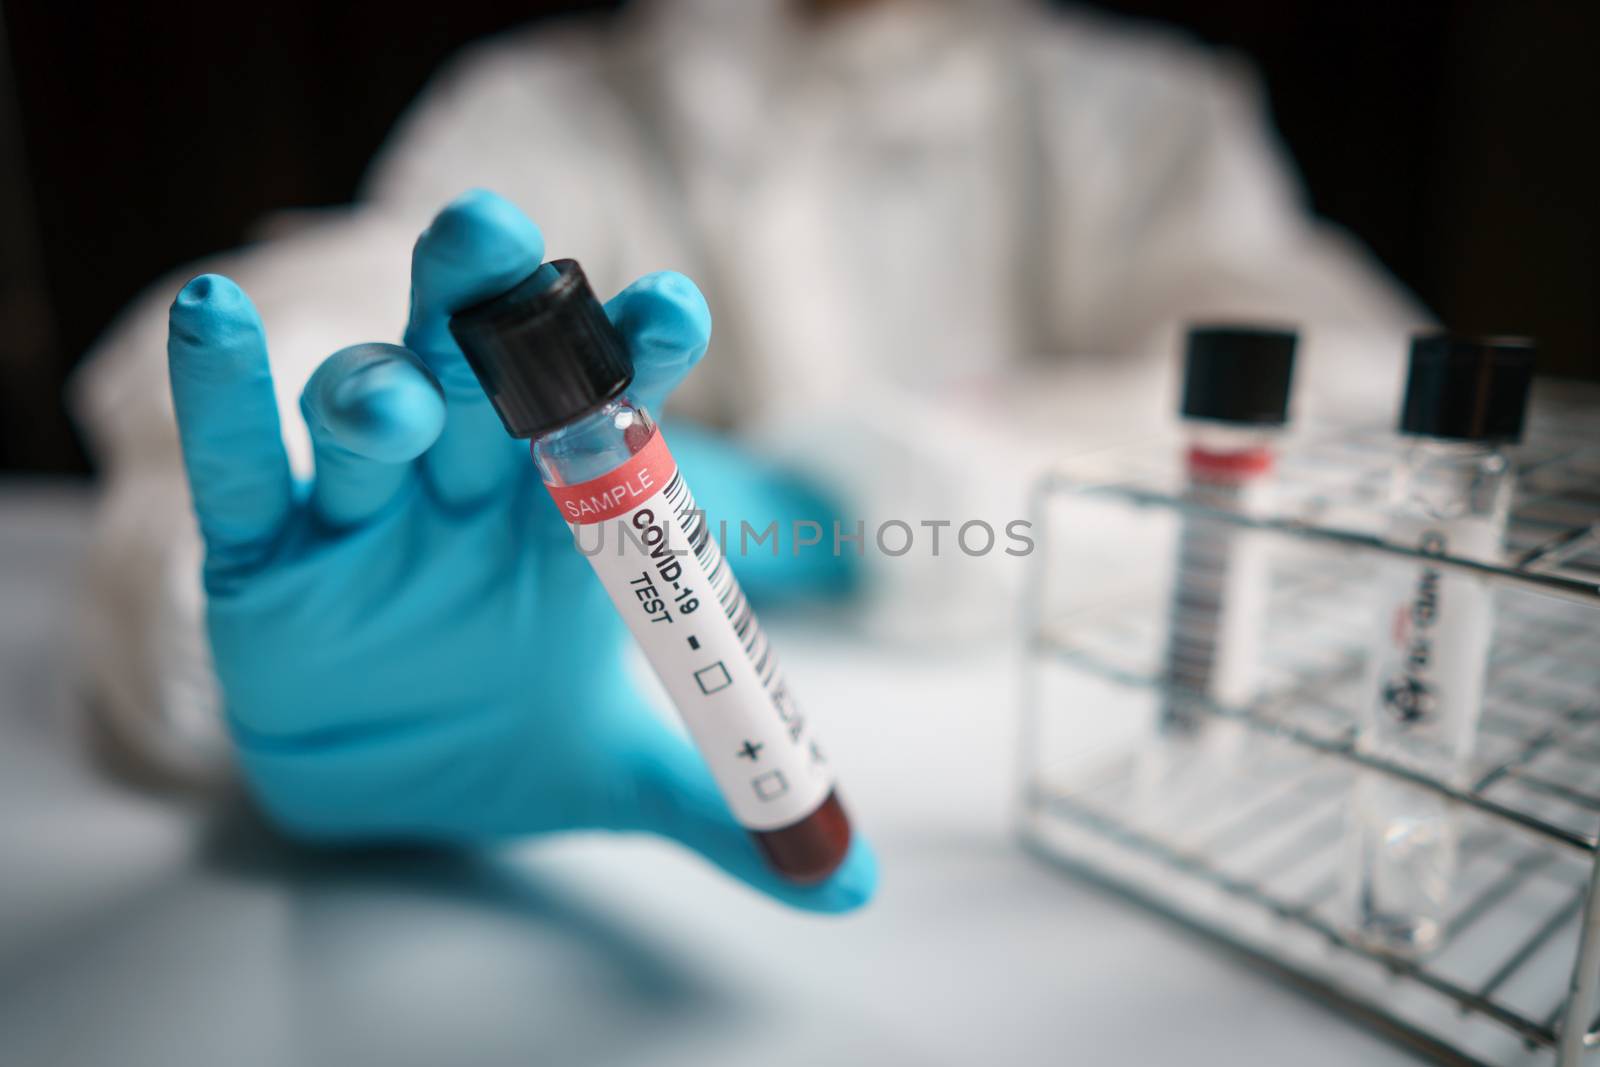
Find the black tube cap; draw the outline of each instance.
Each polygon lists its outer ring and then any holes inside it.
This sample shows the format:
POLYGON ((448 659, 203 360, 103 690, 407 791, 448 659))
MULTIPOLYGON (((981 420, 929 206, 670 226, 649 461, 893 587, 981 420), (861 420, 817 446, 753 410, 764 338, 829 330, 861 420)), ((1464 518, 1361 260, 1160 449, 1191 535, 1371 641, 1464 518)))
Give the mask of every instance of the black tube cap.
POLYGON ((1191 327, 1187 336, 1185 377, 1181 410, 1184 417, 1254 425, 1281 425, 1287 422, 1297 336, 1294 330, 1275 327, 1243 325, 1208 325, 1191 327))
POLYGON ((1398 428, 1404 434, 1464 440, 1518 441, 1522 433, 1536 350, 1533 339, 1514 337, 1479 338, 1436 334, 1414 337, 1411 345, 1408 380, 1398 428))
POLYGON ((633 380, 633 365, 623 337, 607 317, 576 260, 549 261, 507 292, 452 315, 449 328, 511 436, 526 438, 550 431, 598 408, 621 393, 633 380))

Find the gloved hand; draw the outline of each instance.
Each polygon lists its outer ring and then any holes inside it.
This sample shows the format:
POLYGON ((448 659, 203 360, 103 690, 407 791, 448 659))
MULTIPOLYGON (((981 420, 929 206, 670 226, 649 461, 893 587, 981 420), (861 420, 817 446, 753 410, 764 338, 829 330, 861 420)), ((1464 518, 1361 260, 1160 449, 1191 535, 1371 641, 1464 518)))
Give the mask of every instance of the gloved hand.
MULTIPOLYGON (((246 778, 262 806, 287 832, 322 841, 431 840, 471 842, 582 828, 653 832, 677 840, 749 884, 797 908, 839 912, 862 905, 875 890, 876 861, 860 836, 842 868, 822 886, 798 888, 773 875, 732 818, 691 743, 659 721, 625 676, 622 654, 629 636, 535 475, 524 444, 508 437, 447 330, 448 314, 508 288, 540 264, 544 249, 538 229, 504 199, 474 191, 443 210, 415 246, 406 347, 364 345, 332 355, 309 380, 300 403, 314 442, 316 476, 307 493, 295 485, 283 450, 263 328, 245 293, 221 275, 198 276, 181 290, 170 313, 170 374, 183 451, 204 541, 209 635, 231 730, 246 778)), ((638 280, 606 305, 637 361, 636 395, 653 409, 704 353, 711 328, 706 304, 682 275, 661 272, 638 280)), ((675 452, 710 514, 822 518, 817 500, 731 451, 668 431, 675 452)), ((782 562, 767 558, 752 587, 783 591, 782 562)))

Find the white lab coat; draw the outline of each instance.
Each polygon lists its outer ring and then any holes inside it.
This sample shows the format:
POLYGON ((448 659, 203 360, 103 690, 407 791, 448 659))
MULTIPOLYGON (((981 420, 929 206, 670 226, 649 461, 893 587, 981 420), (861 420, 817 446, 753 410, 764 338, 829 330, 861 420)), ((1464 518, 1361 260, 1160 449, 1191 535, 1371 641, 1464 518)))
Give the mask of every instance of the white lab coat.
MULTIPOLYGON (((205 269, 231 274, 252 294, 266 322, 290 455, 301 473, 311 465, 296 398, 320 359, 349 342, 397 337, 405 316, 409 246, 435 210, 469 186, 489 187, 519 203, 545 232, 549 255, 579 258, 603 294, 645 271, 676 267, 701 282, 717 323, 709 359, 674 399, 680 410, 731 429, 831 480, 870 530, 885 519, 1017 518, 1026 484, 1055 454, 1146 434, 1172 410, 1178 333, 1185 320, 1239 318, 1301 325, 1297 418, 1392 411, 1405 335, 1427 317, 1349 238, 1312 219, 1247 68, 1161 29, 1001 0, 901 0, 802 25, 784 0, 641 0, 616 19, 542 26, 470 48, 441 72, 391 135, 353 207, 268 219, 261 242, 163 278, 106 333, 77 382, 75 403, 107 479, 85 623, 95 687, 114 726, 169 764, 214 767, 221 741, 199 627, 198 546, 186 505, 164 366, 165 307, 184 278, 205 269)), ((1004 591, 1020 579, 1016 562, 946 555, 933 562, 906 557, 876 567, 872 618, 881 633, 987 628, 1010 610, 1004 591)))

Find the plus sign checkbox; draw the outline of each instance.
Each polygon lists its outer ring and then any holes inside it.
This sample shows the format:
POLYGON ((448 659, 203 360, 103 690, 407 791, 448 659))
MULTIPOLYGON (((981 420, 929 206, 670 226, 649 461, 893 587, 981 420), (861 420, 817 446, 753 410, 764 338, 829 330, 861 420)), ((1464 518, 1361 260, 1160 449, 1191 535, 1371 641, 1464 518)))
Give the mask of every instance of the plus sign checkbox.
POLYGON ((726 688, 731 685, 731 678, 723 662, 718 661, 695 672, 695 678, 703 693, 708 694, 714 693, 726 688))
POLYGON ((778 770, 773 770, 752 778, 752 785, 758 798, 763 801, 769 801, 784 795, 788 789, 788 784, 782 772, 778 770))

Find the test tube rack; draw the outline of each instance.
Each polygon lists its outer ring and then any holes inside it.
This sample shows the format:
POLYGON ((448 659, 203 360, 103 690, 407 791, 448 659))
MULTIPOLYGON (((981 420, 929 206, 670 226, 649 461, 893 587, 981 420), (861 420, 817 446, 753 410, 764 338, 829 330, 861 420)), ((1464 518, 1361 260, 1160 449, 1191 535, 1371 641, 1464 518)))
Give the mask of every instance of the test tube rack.
POLYGON ((1381 536, 1384 487, 1402 445, 1390 435, 1359 430, 1294 440, 1280 458, 1280 503, 1264 516, 1207 511, 1184 498, 1180 451, 1169 442, 1060 466, 1039 482, 1032 507, 1040 545, 1029 586, 1020 831, 1025 848, 1071 873, 1151 909, 1412 1048, 1449 1064, 1600 1064, 1600 439, 1600 396, 1537 393, 1532 421, 1543 431, 1516 452, 1519 479, 1504 565, 1428 556, 1431 565, 1473 576, 1494 589, 1496 616, 1484 711, 1468 782, 1432 780, 1359 750, 1353 738, 1376 616, 1375 576, 1382 567, 1423 556, 1381 536), (1240 754, 1214 789, 1180 789, 1181 767, 1153 725, 1166 693, 1163 664, 1172 575, 1164 566, 1179 524, 1198 520, 1250 533, 1272 558, 1257 695, 1244 707, 1204 706, 1237 739, 1240 754), (1393 956, 1353 936, 1344 920, 1340 891, 1348 793, 1360 775, 1390 775, 1446 798, 1461 815, 1461 856, 1443 943, 1422 958, 1393 956))

